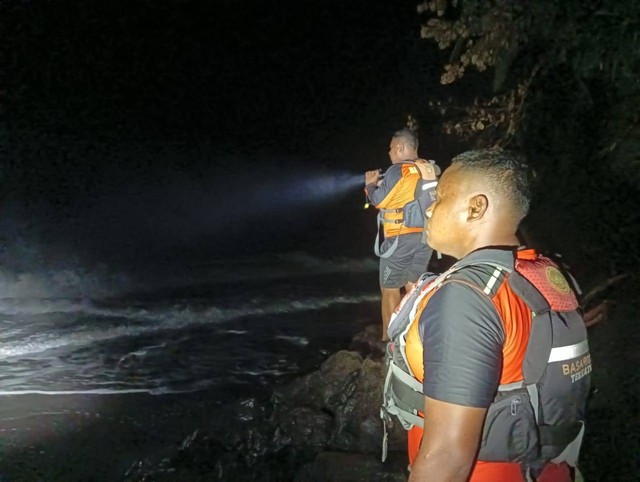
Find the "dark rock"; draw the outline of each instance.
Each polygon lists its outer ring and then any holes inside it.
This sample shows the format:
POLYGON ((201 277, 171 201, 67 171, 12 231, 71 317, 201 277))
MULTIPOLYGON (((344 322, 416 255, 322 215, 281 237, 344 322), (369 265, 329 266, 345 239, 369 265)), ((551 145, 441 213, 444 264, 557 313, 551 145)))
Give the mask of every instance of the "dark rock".
POLYGON ((340 408, 336 414, 336 427, 332 438, 331 449, 354 452, 369 453, 380 453, 383 433, 382 424, 380 417, 380 409, 384 376, 382 363, 366 358, 358 375, 354 381, 354 388, 350 397, 340 408))
POLYGON ((358 352, 341 351, 333 355, 322 364, 319 370, 299 379, 290 386, 281 391, 283 400, 290 404, 315 408, 319 410, 327 410, 331 413, 337 412, 349 399, 355 389, 355 381, 358 376, 362 366, 362 357, 358 352))
POLYGON ((270 434, 275 430, 273 420, 280 403, 277 397, 272 397, 271 399, 262 401, 255 398, 247 398, 220 408, 213 418, 211 424, 208 428, 208 432, 214 435, 217 441, 230 450, 240 445, 246 445, 250 440, 252 447, 261 452, 262 450, 260 442, 262 438, 258 434, 270 434))
MULTIPOLYGON (((130 480, 212 480, 272 481, 293 480, 296 473, 299 481, 360 481, 405 481, 403 473, 406 462, 406 433, 398 422, 389 430, 389 449, 393 460, 393 452, 400 453, 402 462, 398 464, 379 462, 383 433, 380 410, 385 373, 385 367, 381 358, 363 358, 360 353, 352 351, 340 351, 327 359, 318 370, 295 381, 287 387, 277 389, 268 400, 249 398, 216 409, 210 425, 194 432, 181 443, 176 454, 151 471, 148 462, 132 468, 130 480)), ((369 340, 379 336, 372 329, 360 339, 369 340)))
POLYGON ((327 446, 331 436, 334 420, 332 416, 325 412, 318 411, 305 407, 296 407, 288 411, 284 411, 278 415, 278 425, 274 440, 281 439, 281 446, 289 445, 299 448, 308 448, 320 450, 327 446))
POLYGON ((381 341, 381 325, 377 324, 367 327, 353 338, 349 347, 350 350, 357 351, 365 356, 378 360, 383 358, 386 352, 386 348, 387 342, 381 341))
MULTIPOLYGON (((380 417, 380 410, 385 373, 384 363, 367 357, 363 362, 359 353, 342 351, 332 356, 322 365, 320 370, 302 378, 280 392, 283 403, 304 404, 311 405, 314 409, 331 413, 335 418, 334 426, 329 447, 333 450, 380 454, 383 434, 383 426, 380 417)), ((404 450, 406 446, 406 432, 398 422, 389 429, 389 451, 404 450)))

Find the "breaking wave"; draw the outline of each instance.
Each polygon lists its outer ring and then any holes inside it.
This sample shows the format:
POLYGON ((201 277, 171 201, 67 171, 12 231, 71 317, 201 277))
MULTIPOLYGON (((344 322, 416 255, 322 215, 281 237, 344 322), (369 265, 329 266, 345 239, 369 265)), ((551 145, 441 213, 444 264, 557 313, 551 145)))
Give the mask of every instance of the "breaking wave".
MULTIPOLYGON (((33 354, 61 347, 77 347, 103 341, 126 337, 133 337, 166 330, 178 330, 199 325, 222 323, 241 318, 321 310, 337 305, 359 304, 378 301, 379 296, 366 294, 357 296, 336 296, 286 302, 262 303, 254 302, 241 308, 222 308, 212 307, 197 309, 189 306, 104 308, 86 303, 62 300, 12 300, 8 303, 4 300, 0 309, 0 315, 28 315, 50 313, 68 313, 93 319, 92 327, 84 329, 75 325, 72 332, 61 336, 60 332, 48 333, 38 332, 15 341, 11 341, 14 323, 0 322, 4 332, 4 342, 0 347, 0 359, 33 354)), ((279 335, 279 337, 300 344, 305 344, 304 340, 279 335)))

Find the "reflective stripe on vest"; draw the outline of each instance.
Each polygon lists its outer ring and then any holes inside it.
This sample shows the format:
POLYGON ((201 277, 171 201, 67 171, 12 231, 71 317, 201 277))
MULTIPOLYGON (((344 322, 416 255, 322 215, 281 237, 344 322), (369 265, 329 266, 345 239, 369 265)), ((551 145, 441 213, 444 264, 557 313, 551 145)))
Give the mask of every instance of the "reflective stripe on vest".
POLYGON ((548 361, 549 363, 568 360, 581 356, 589 351, 588 342, 586 339, 581 342, 576 344, 565 346, 552 348, 548 361))

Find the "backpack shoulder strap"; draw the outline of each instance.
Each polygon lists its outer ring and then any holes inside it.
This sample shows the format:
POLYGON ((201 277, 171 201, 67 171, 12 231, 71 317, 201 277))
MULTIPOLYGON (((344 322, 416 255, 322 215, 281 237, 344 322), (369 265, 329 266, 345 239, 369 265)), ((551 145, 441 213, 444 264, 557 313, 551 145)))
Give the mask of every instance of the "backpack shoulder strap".
POLYGON ((521 281, 516 285, 512 285, 517 294, 528 304, 535 313, 540 312, 540 296, 545 300, 541 305, 547 304, 549 309, 560 312, 568 312, 576 310, 579 305, 577 298, 568 281, 555 263, 550 259, 539 254, 534 256, 532 252, 523 251, 517 258, 515 264, 515 270, 532 286, 525 289, 525 282, 521 281))
POLYGON ((439 288, 444 284, 450 281, 462 282, 464 281, 452 276, 457 272, 467 267, 483 265, 489 266, 495 269, 494 273, 487 286, 483 287, 477 286, 470 282, 463 282, 466 284, 487 294, 489 293, 492 285, 503 270, 510 271, 508 267, 501 265, 503 264, 482 261, 480 262, 463 262, 454 263, 448 270, 438 275, 431 273, 426 273, 421 276, 415 284, 412 290, 404 297, 396 311, 392 315, 388 330, 390 339, 394 340, 407 331, 411 322, 416 314, 419 303, 426 295, 439 288))
POLYGON ((435 163, 435 161, 420 158, 413 160, 405 160, 395 163, 398 164, 406 164, 415 166, 418 170, 420 174, 422 179, 426 181, 437 181, 437 177, 439 174, 439 167, 435 163))
MULTIPOLYGON (((518 264, 516 259, 515 270, 496 262, 470 263, 470 265, 482 264, 494 267, 496 270, 485 287, 479 286, 475 283, 465 280, 455 279, 455 282, 464 284, 489 297, 493 286, 492 282, 504 271, 508 273, 506 281, 513 292, 528 306, 532 313, 532 319, 535 319, 535 324, 532 328, 532 336, 527 347, 523 368, 526 385, 535 384, 542 376, 550 355, 553 335, 551 314, 551 307, 549 303, 532 282, 518 271, 518 264)), ((511 388, 502 387, 501 390, 507 390, 511 388)))

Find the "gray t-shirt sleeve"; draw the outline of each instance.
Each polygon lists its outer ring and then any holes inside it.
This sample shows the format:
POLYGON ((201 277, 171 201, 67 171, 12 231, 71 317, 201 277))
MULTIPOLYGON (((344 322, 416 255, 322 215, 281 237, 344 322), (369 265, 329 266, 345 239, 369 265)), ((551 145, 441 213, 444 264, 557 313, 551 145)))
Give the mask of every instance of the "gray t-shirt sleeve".
POLYGON ((433 294, 422 313, 419 321, 420 333, 424 346, 423 357, 425 375, 423 387, 425 395, 434 399, 463 406, 487 408, 493 400, 501 377, 503 357, 504 327, 496 310, 490 299, 471 287, 453 281, 445 284, 433 294))

